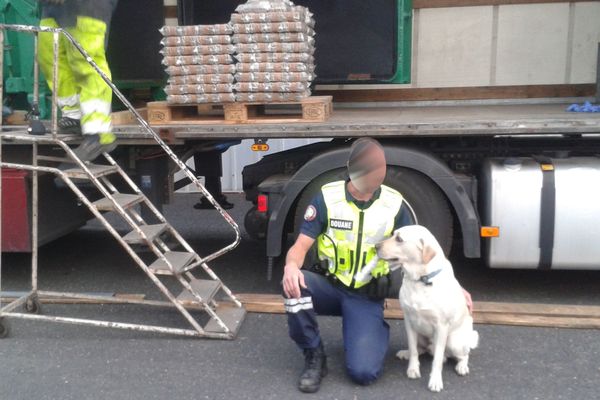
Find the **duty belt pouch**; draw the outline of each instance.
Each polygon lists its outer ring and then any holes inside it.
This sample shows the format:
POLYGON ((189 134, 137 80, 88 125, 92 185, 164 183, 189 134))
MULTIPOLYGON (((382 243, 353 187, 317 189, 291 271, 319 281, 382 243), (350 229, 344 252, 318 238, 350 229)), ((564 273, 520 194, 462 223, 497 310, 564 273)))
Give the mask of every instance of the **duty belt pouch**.
POLYGON ((391 281, 389 275, 384 275, 377 278, 373 278, 370 283, 366 287, 366 293, 369 298, 373 300, 382 300, 388 297, 390 292, 391 285, 391 281))
POLYGON ((329 275, 329 270, 328 265, 329 267, 329 262, 326 260, 320 260, 319 262, 312 265, 309 270, 312 272, 322 275, 326 276, 329 275))

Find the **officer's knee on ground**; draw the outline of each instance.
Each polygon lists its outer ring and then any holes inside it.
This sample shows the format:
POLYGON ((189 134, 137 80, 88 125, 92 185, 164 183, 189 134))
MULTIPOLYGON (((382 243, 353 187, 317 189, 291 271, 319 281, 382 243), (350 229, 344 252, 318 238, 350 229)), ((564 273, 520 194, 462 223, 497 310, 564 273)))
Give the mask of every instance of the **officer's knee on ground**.
POLYGON ((376 371, 372 369, 366 368, 363 366, 347 366, 347 372, 350 378, 356 383, 360 385, 366 386, 371 384, 375 382, 379 377, 382 371, 376 371))

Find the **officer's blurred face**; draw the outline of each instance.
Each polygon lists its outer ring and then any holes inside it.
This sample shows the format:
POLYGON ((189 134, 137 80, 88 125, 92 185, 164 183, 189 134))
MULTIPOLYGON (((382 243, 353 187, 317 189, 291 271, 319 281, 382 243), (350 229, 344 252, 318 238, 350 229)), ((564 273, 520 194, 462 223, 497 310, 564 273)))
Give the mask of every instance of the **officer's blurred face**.
POLYGON ((385 155, 383 149, 377 145, 373 144, 369 144, 356 156, 351 158, 348 163, 348 167, 350 179, 354 187, 363 194, 373 194, 383 184, 386 174, 386 164, 385 155))

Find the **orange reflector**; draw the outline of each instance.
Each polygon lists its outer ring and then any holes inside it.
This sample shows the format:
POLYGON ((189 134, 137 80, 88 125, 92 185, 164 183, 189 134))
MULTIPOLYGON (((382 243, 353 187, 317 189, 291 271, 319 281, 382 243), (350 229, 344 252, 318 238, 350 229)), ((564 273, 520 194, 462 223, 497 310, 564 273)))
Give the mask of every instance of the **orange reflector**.
POLYGON ((255 152, 265 152, 269 150, 270 148, 268 144, 262 143, 258 143, 260 144, 254 144, 251 146, 251 150, 255 152))
POLYGON ((542 171, 553 171, 554 169, 554 165, 550 164, 541 164, 541 167, 542 171))
POLYGON ((499 227, 481 227, 480 233, 481 237, 499 237, 500 231, 499 227))

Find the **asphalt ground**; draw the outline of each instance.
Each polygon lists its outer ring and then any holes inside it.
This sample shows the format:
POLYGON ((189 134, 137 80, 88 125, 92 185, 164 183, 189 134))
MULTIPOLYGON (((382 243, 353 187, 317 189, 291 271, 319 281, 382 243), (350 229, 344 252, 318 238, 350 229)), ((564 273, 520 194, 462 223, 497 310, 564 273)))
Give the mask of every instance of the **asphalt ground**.
MULTIPOLYGON (((357 387, 345 376, 340 318, 320 318, 321 329, 329 359, 330 372, 317 395, 303 395, 296 390, 296 382, 303 365, 301 354, 288 338, 285 316, 250 313, 235 341, 200 340, 145 333, 10 319, 11 335, 0 341, 0 399, 299 399, 303 398, 344 399, 568 399, 590 399, 598 397, 600 334, 593 330, 545 329, 476 325, 481 337, 480 348, 472 352, 469 377, 455 375, 452 362, 444 367, 444 392, 433 395, 426 388, 431 363, 431 359, 423 356, 421 364, 422 380, 412 381, 405 377, 406 362, 395 359, 394 353, 407 345, 402 321, 390 321, 392 335, 384 376, 370 387, 357 387)), ((95 221, 78 231, 40 249, 40 288, 48 290, 111 293, 144 293, 150 298, 160 298, 155 288, 118 245, 95 221)), ((465 260, 455 248, 452 259, 458 280, 472 293, 474 300, 600 305, 600 271, 515 271, 486 269, 481 261, 465 260)), ((273 281, 266 281, 266 263, 264 243, 252 241, 246 234, 237 249, 212 263, 213 269, 235 293, 280 293, 281 261, 276 267, 273 281)), ((177 195, 174 204, 165 207, 165 215, 201 255, 223 246, 233 239, 232 233, 215 212, 192 210, 196 195, 177 195)), ((74 316, 185 327, 181 317, 172 310, 134 306, 44 305, 43 314, 74 316)), ((27 290, 29 283, 29 255, 5 254, 2 263, 2 290, 27 290)), ((240 195, 230 195, 236 205, 231 215, 241 223, 249 206, 240 195)))

